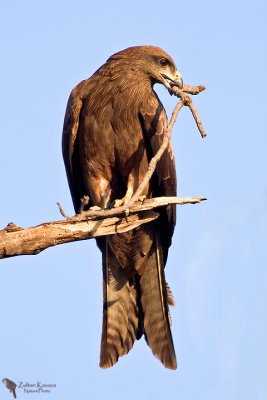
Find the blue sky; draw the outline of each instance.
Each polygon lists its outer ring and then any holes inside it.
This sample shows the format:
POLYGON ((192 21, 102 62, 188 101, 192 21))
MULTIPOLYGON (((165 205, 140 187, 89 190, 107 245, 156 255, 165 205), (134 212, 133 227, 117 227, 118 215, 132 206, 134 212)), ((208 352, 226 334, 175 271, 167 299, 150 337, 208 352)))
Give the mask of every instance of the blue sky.
MULTIPOLYGON (((176 371, 165 370, 153 356, 143 339, 135 344, 133 350, 112 369, 102 371, 98 366, 102 316, 102 283, 101 258, 94 241, 75 243, 49 249, 37 256, 12 258, 0 262, 0 378, 8 377, 18 383, 53 383, 57 385, 50 394, 42 394, 42 399, 102 398, 109 396, 109 400, 166 398, 218 400, 262 400, 267 398, 267 310, 266 306, 267 168, 266 158, 267 142, 266 127, 267 7, 264 1, 183 2, 135 1, 92 2, 86 1, 3 1, 0 7, 1 61, 1 87, 0 228, 11 221, 22 226, 31 226, 42 222, 61 219, 55 202, 60 201, 68 215, 73 212, 61 154, 61 133, 67 98, 74 85, 91 74, 114 52, 133 45, 150 44, 162 47, 173 57, 187 84, 206 84, 207 90, 194 99, 208 134, 207 139, 201 139, 188 109, 183 109, 173 131, 173 141, 176 160, 180 196, 208 196, 208 201, 199 205, 179 207, 177 226, 166 270, 167 278, 176 299, 176 307, 172 309, 173 335, 179 367, 176 371)), ((177 100, 158 85, 157 90, 170 116, 177 100)), ((0 396, 3 400, 12 398, 0 381, 0 396)), ((18 398, 30 398, 39 395, 27 394, 18 388, 18 398)))

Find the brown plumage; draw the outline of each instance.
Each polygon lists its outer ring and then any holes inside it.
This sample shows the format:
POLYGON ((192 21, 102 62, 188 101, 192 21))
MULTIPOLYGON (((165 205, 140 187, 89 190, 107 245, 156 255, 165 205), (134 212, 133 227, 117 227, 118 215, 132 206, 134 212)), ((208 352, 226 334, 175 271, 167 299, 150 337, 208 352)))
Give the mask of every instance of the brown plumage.
MULTIPOLYGON (((110 207, 117 198, 122 204, 133 195, 146 171, 150 160, 162 143, 164 131, 168 123, 166 113, 158 97, 152 88, 155 83, 162 83, 169 89, 169 80, 181 87, 182 83, 181 77, 171 57, 161 49, 153 46, 138 46, 127 49, 115 54, 88 79, 83 81, 74 88, 68 101, 63 130, 63 154, 69 184, 76 213, 85 205, 84 199, 89 199, 85 208, 93 206, 110 207)), ((100 363, 103 368, 110 367, 132 348, 134 341, 144 335, 154 355, 159 358, 166 368, 176 369, 176 358, 170 328, 168 304, 175 304, 171 292, 165 281, 164 270, 175 224, 175 205, 160 210, 160 216, 156 221, 146 224, 129 232, 101 238, 97 240, 103 259, 103 287, 104 303, 100 363)), ((146 188, 143 194, 147 197, 176 195, 176 178, 173 154, 170 144, 160 161, 150 183, 146 188)))

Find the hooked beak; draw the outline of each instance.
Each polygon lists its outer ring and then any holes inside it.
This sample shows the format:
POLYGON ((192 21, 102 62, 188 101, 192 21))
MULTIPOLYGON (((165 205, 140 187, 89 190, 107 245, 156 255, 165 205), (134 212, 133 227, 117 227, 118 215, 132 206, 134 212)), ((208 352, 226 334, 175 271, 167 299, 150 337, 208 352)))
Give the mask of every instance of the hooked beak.
POLYGON ((183 80, 179 71, 176 70, 175 74, 162 74, 161 72, 162 82, 165 86, 167 89, 171 89, 171 87, 174 86, 170 84, 170 82, 176 86, 180 89, 184 88, 183 87, 183 80))

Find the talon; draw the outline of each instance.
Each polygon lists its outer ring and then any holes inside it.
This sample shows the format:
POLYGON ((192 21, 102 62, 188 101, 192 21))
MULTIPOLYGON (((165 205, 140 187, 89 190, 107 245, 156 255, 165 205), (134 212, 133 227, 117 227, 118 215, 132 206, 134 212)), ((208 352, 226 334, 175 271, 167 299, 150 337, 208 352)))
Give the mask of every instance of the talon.
POLYGON ((146 195, 141 195, 140 197, 139 195, 138 201, 140 201, 143 205, 143 203, 146 199, 146 195))

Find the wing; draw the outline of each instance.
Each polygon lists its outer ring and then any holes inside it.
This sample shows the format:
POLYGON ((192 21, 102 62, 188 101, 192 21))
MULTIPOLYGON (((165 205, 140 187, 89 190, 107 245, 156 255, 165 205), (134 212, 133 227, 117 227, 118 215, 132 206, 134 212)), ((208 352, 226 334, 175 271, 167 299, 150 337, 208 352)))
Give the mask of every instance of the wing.
POLYGON ((78 138, 78 131, 83 102, 81 92, 84 82, 83 81, 73 89, 69 97, 67 105, 63 127, 62 142, 62 149, 67 177, 76 213, 78 213, 81 204, 81 200, 85 194, 84 186, 81 177, 79 163, 77 140, 78 138))
MULTIPOLYGON (((151 102, 149 107, 146 108, 145 112, 140 113, 140 118, 144 134, 147 139, 147 147, 152 157, 157 153, 164 139, 164 133, 168 125, 168 119, 164 108, 157 97, 158 104, 151 102)), ((177 185, 175 163, 171 140, 170 141, 168 147, 163 154, 157 165, 156 176, 152 182, 152 196, 176 196, 177 192, 177 185)), ((176 222, 176 205, 170 205, 161 210, 160 222, 161 224, 161 241, 163 246, 164 262, 166 262, 169 247, 170 247, 176 222)))

